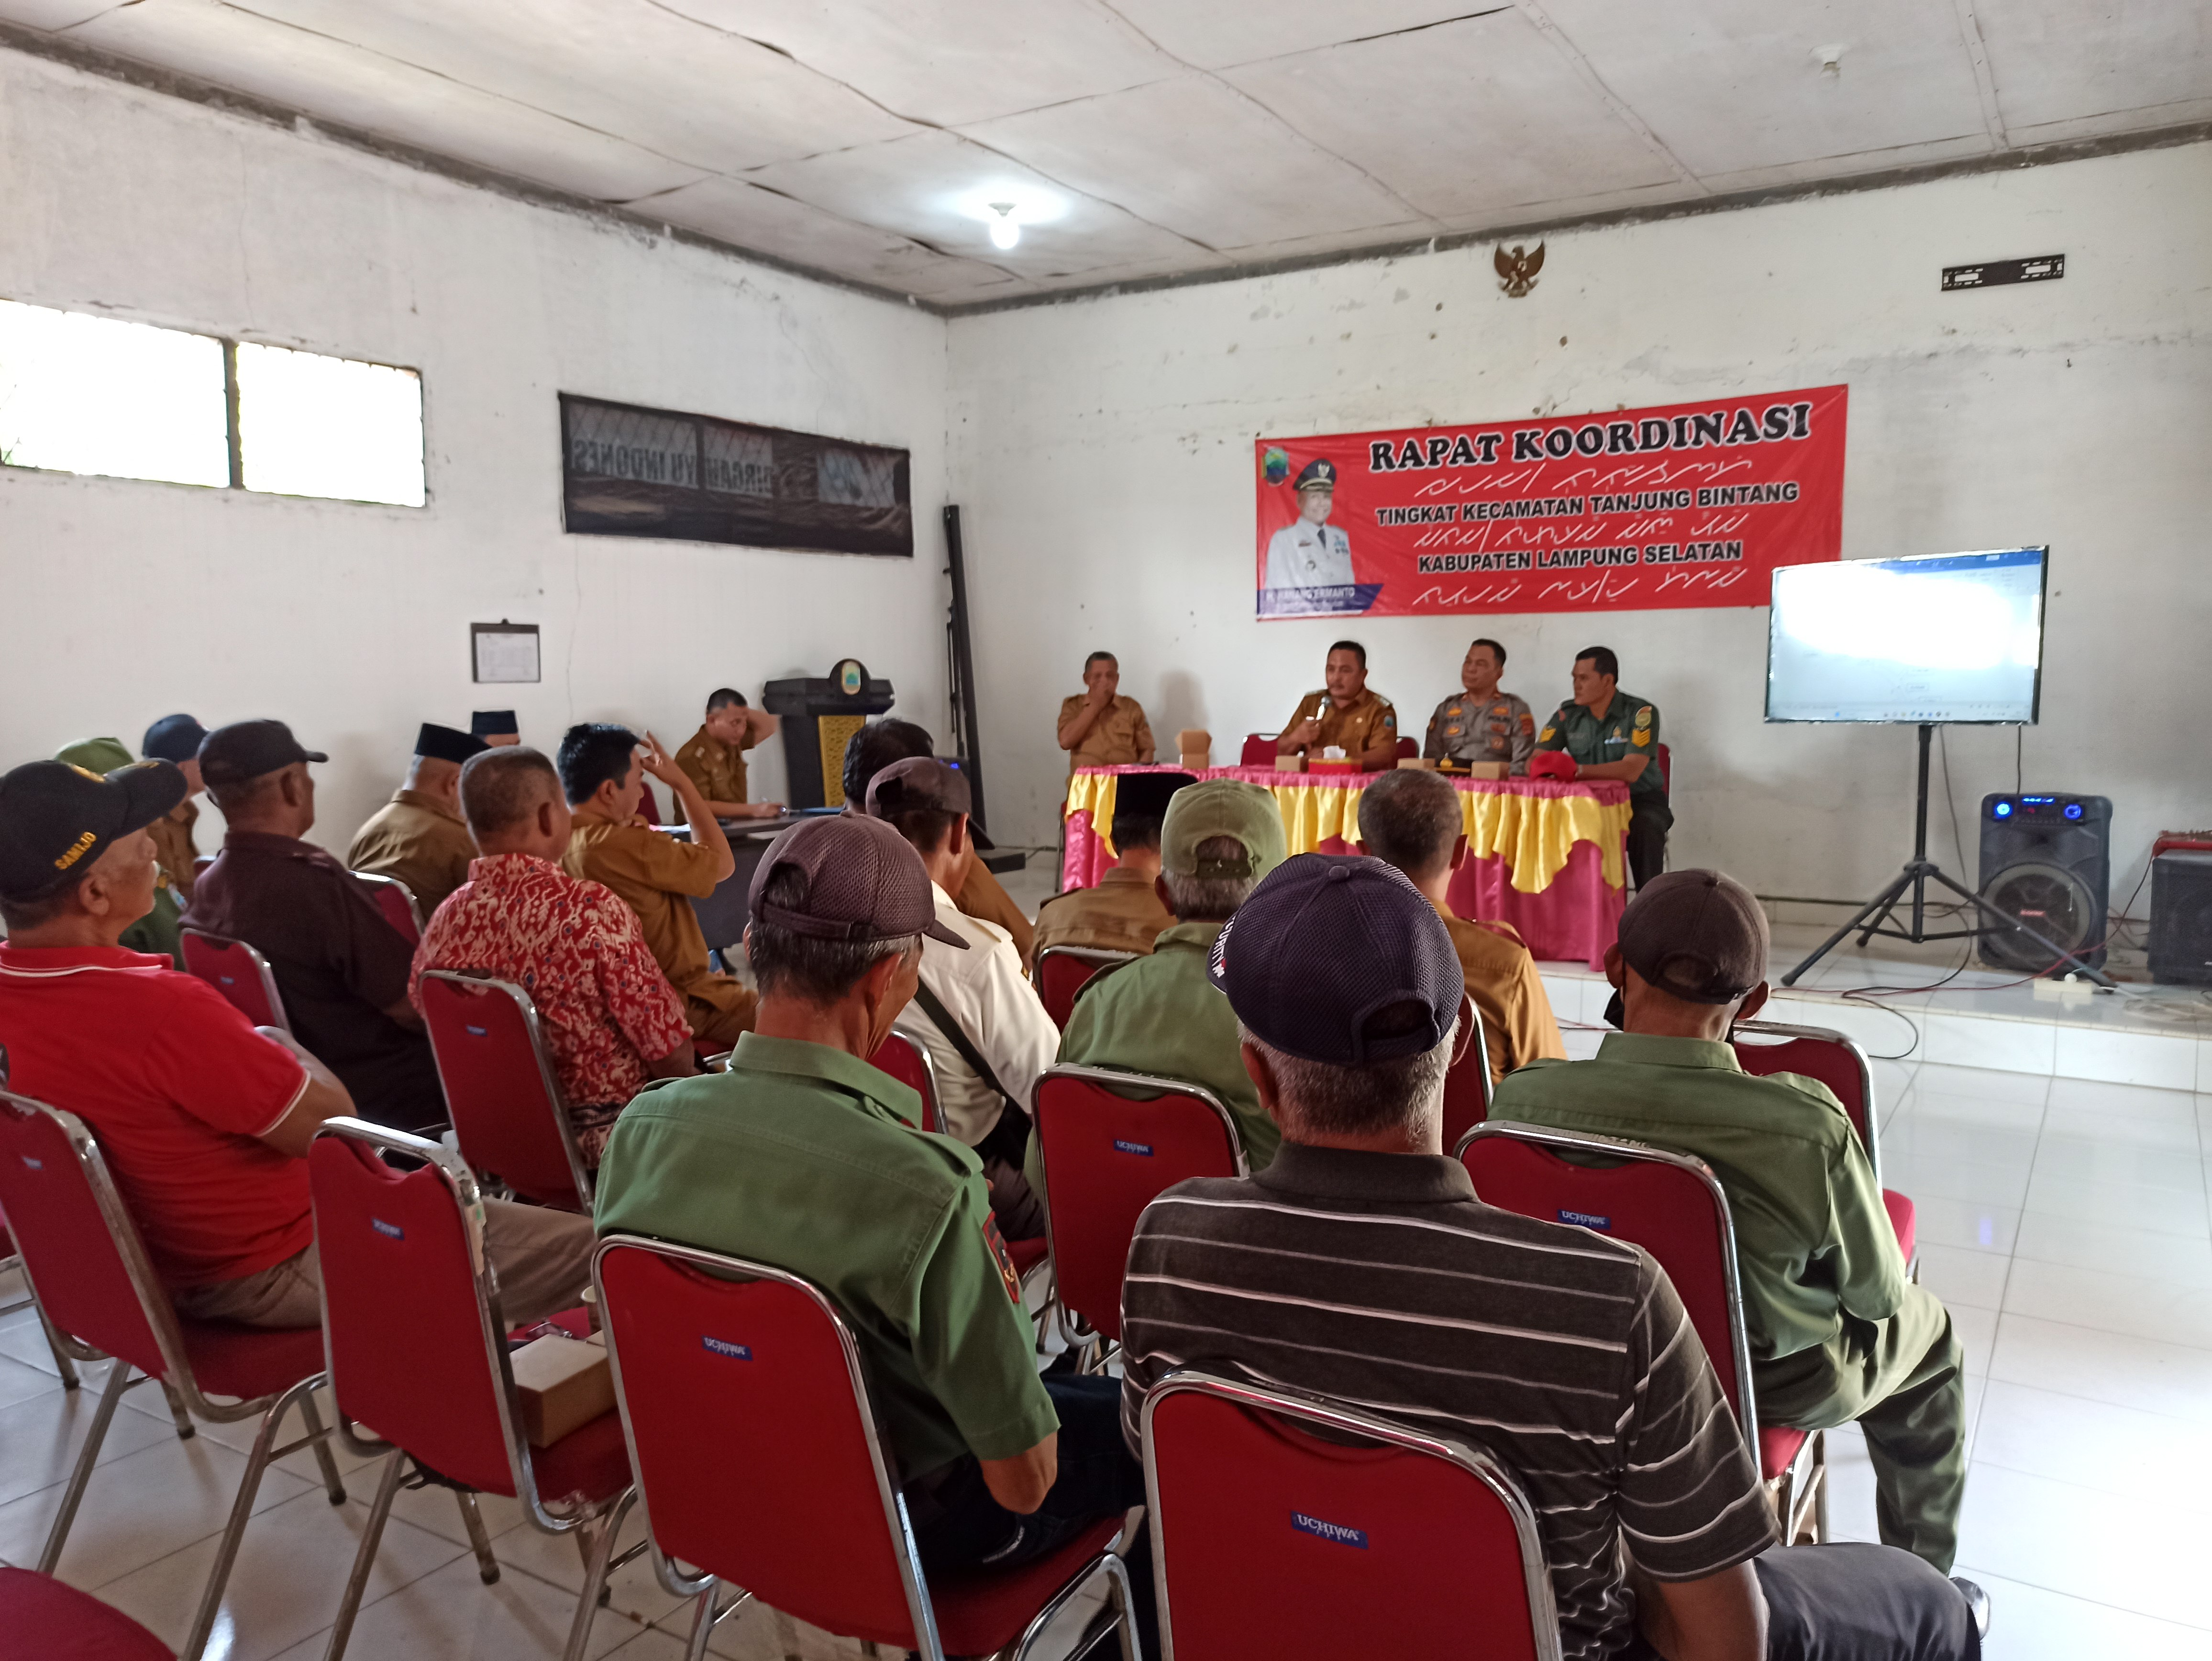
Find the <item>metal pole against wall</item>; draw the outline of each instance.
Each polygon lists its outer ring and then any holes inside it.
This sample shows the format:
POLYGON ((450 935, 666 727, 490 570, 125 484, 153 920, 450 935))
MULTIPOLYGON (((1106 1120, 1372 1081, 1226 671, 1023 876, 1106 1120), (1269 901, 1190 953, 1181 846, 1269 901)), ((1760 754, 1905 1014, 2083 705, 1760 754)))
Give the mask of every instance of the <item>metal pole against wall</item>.
POLYGON ((950 632, 951 656, 954 738, 957 751, 965 760, 972 802, 972 817, 988 828, 980 762, 980 748, 971 636, 967 601, 959 507, 947 504, 944 511, 951 587, 950 632))

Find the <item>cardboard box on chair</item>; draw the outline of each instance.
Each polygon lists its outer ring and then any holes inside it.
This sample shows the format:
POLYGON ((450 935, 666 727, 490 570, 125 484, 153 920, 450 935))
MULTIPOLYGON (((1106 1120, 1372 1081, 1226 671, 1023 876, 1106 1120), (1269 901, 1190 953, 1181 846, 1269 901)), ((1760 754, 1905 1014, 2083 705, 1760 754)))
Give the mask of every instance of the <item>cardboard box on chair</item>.
POLYGON ((616 1406, 611 1369, 604 1343, 549 1335, 534 1340, 509 1354, 524 1434, 533 1447, 549 1447, 616 1406))

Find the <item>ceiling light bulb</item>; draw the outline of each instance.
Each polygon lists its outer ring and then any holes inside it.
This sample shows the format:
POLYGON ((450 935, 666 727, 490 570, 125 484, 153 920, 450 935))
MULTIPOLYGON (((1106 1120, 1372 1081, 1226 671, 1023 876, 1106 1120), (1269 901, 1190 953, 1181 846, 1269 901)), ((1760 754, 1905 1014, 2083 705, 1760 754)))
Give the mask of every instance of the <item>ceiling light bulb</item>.
POLYGON ((989 235, 994 246, 1001 250, 1011 250, 1018 245, 1020 236, 1020 224, 1012 218, 1016 204, 1010 203, 992 203, 989 206, 997 217, 989 222, 989 235))

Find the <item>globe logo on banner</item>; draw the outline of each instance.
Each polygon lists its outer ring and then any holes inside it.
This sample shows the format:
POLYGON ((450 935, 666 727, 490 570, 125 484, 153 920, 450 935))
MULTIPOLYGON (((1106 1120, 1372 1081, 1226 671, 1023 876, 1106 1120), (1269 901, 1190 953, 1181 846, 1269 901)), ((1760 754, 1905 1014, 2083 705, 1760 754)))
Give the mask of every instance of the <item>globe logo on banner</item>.
POLYGON ((1255 609, 1259 618, 1565 611, 1765 605, 1776 566, 1839 559, 1847 386, 1723 397, 1697 403, 1487 423, 1259 441, 1255 609), (1298 490, 1322 462, 1334 475, 1332 488, 1298 490))

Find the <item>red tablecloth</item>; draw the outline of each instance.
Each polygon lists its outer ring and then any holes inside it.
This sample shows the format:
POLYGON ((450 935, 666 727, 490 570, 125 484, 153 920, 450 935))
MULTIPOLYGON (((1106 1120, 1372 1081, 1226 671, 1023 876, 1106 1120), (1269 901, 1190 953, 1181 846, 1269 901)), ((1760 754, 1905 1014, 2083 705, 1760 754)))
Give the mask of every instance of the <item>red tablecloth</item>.
MULTIPOLYGON (((1624 900, 1627 787, 1620 782, 1452 779, 1454 788, 1468 795, 1469 855, 1454 877, 1448 897, 1458 916, 1512 924, 1540 960, 1578 960, 1601 969, 1605 950, 1613 942, 1624 900)), ((1272 789, 1283 812, 1290 852, 1349 853, 1346 832, 1356 837, 1357 799, 1375 774, 1281 774, 1269 768, 1206 769, 1199 776, 1239 778, 1272 789)), ((1127 772, 1170 769, 1080 769, 1069 783, 1062 887, 1093 886, 1115 857, 1093 822, 1095 811, 1108 807, 1110 777, 1127 772)))

